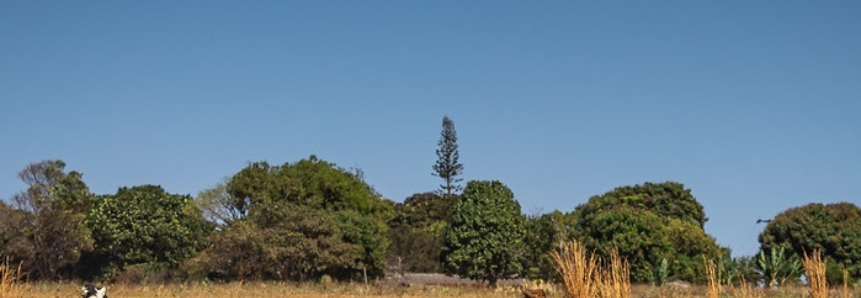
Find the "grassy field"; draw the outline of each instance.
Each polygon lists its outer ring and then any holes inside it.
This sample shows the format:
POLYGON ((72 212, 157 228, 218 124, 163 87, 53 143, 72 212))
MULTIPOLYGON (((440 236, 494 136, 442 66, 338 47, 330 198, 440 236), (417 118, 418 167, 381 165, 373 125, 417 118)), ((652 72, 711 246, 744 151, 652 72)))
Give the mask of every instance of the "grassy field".
MULTIPOLYGON (((458 281, 443 276, 416 274, 404 279, 381 282, 369 285, 353 283, 314 283, 240 282, 216 284, 203 282, 164 284, 107 284, 107 295, 112 298, 207 298, 292 297, 315 298, 335 297, 448 298, 511 298, 524 297, 520 289, 543 289, 549 298, 861 298, 861 286, 845 284, 829 287, 825 282, 825 263, 816 251, 811 258, 805 255, 805 275, 809 277, 810 286, 790 286, 773 289, 750 286, 724 286, 715 284, 717 280, 713 261, 706 263, 710 284, 701 286, 679 285, 667 285, 660 287, 645 285, 631 285, 628 279, 627 263, 616 255, 611 255, 607 266, 602 266, 602 261, 593 255, 589 255, 584 248, 576 243, 572 243, 558 252, 553 253, 563 280, 559 285, 509 281, 495 287, 471 283, 457 285, 458 281), (429 285, 424 283, 447 283, 440 285, 429 285)), ((78 282, 44 283, 34 283, 22 282, 22 272, 13 269, 7 264, 0 264, 0 298, 79 298, 82 284, 78 282)))
MULTIPOLYGON (((437 297, 460 298, 507 298, 524 297, 517 286, 502 286, 495 288, 480 286, 424 285, 401 286, 397 285, 330 284, 307 283, 303 284, 254 282, 250 283, 207 284, 135 285, 108 285, 108 296, 112 298, 199 298, 300 297, 311 298, 364 297, 432 298, 437 297)), ((41 298, 80 297, 80 283, 28 283, 19 285, 16 291, 0 294, 0 298, 41 298)), ((657 287, 642 285, 633 285, 630 294, 630 298, 670 298, 709 297, 709 290, 707 286, 694 286, 687 288, 667 286, 657 287)), ((742 298, 802 298, 811 297, 807 287, 787 287, 776 290, 768 290, 758 289, 745 291, 735 288, 723 288, 718 297, 742 298)), ((858 289, 853 289, 847 296, 840 287, 830 290, 828 297, 839 298, 848 298, 859 297, 858 289)), ((553 298, 565 298, 564 292, 557 290, 550 290, 547 296, 553 298)))

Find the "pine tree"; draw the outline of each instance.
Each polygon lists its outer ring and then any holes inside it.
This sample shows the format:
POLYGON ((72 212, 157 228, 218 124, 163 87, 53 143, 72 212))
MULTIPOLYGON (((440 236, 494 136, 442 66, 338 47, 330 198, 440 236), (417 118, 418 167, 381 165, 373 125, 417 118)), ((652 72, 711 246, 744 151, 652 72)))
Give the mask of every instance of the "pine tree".
POLYGON ((439 148, 435 151, 438 158, 437 162, 433 167, 434 171, 433 175, 444 179, 445 183, 440 185, 440 193, 449 197, 455 192, 462 190, 463 186, 456 184, 463 180, 455 177, 463 173, 463 165, 458 161, 459 155, 457 140, 457 135, 453 121, 446 116, 443 116, 441 137, 438 143, 439 148))

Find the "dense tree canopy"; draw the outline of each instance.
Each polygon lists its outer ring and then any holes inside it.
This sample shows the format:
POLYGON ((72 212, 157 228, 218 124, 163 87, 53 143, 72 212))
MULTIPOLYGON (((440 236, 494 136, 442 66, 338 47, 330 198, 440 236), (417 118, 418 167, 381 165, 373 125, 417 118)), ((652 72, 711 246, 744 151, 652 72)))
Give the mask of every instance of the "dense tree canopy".
POLYGON ((524 226, 520 206, 509 188, 499 181, 469 181, 460 199, 455 206, 450 224, 445 231, 445 240, 442 254, 446 273, 453 274, 472 279, 480 280, 495 284, 497 280, 514 276, 522 272, 521 261, 523 257, 523 246, 524 226))
POLYGON ((188 264, 188 270, 198 274, 221 278, 299 280, 315 279, 327 275, 343 280, 355 279, 366 274, 370 279, 383 276, 385 268, 385 252, 388 245, 386 221, 392 216, 392 203, 383 199, 357 175, 313 156, 295 163, 274 167, 264 162, 253 163, 235 174, 226 185, 227 197, 232 209, 246 216, 227 222, 223 230, 212 237, 213 245, 188 264))
POLYGON ((402 272, 442 272, 442 265, 440 258, 443 242, 443 233, 451 217, 452 210, 459 197, 455 195, 449 196, 443 196, 431 192, 412 195, 402 203, 396 204, 395 209, 395 215, 389 222, 390 229, 389 236, 391 243, 388 261, 402 272))
POLYGON ((591 250, 595 250, 606 256, 614 248, 631 263, 632 280, 640 282, 653 280, 654 267, 668 259, 671 274, 676 278, 699 282, 703 268, 703 258, 717 259, 723 254, 715 239, 705 233, 702 227, 706 220, 703 208, 682 184, 673 182, 659 183, 646 183, 642 185, 620 187, 602 195, 593 197, 585 204, 578 206, 571 215, 568 223, 573 237, 591 250))
POLYGON ((535 279, 550 280, 556 276, 556 270, 549 252, 556 248, 560 243, 568 238, 566 229, 564 225, 564 214, 558 211, 539 215, 525 216, 525 232, 524 243, 526 250, 523 260, 523 275, 531 279, 535 279))
POLYGON ((209 229, 189 195, 169 194, 159 186, 145 185, 129 188, 120 188, 115 195, 100 196, 86 222, 91 231, 96 243, 96 248, 93 260, 102 265, 102 273, 111 275, 130 265, 145 265, 153 269, 176 267, 195 254, 206 245, 205 238, 209 229))
POLYGON ((855 280, 861 278, 861 208, 851 203, 844 203, 826 204, 815 203, 797 207, 791 208, 777 215, 766 227, 759 237, 762 251, 778 248, 787 250, 787 257, 793 256, 798 257, 803 256, 804 252, 811 253, 815 249, 819 249, 829 264, 827 274, 830 282, 841 282, 841 269, 846 269, 855 280))
POLYGON ((382 201, 380 195, 356 175, 314 156, 293 164, 287 163, 282 166, 271 166, 265 162, 252 163, 232 177, 227 186, 227 191, 233 199, 236 209, 254 216, 265 216, 268 204, 284 202, 332 211, 351 210, 381 219, 391 216, 391 204, 382 201))
POLYGON ((659 216, 687 221, 702 228, 707 220, 703 207, 694 197, 689 189, 685 189, 683 183, 671 182, 655 183, 647 182, 641 185, 619 187, 602 195, 590 198, 588 203, 577 207, 577 212, 593 214, 623 206, 627 206, 637 210, 644 210, 659 216))
POLYGON ((141 273, 162 276, 235 280, 264 279, 304 281, 330 277, 344 281, 381 278, 389 268, 407 272, 442 272, 490 282, 516 276, 547 279, 556 278, 548 253, 562 240, 576 240, 605 257, 613 249, 629 261, 633 281, 659 284, 670 279, 705 282, 704 259, 719 261, 722 283, 732 283, 741 278, 774 286, 798 281, 802 273, 800 255, 819 249, 827 261, 827 277, 831 283, 841 282, 844 268, 854 280, 861 279, 861 208, 851 203, 813 204, 788 209, 775 217, 760 235, 761 251, 755 256, 732 258, 728 249, 722 248, 702 229, 707 220, 703 207, 683 184, 671 182, 624 186, 593 197, 572 212, 523 215, 512 191, 499 181, 470 181, 462 194, 418 193, 398 204, 384 199, 364 181, 360 170, 347 170, 313 156, 296 162, 273 166, 265 162, 254 162, 192 199, 189 195, 170 194, 158 186, 120 187, 116 194, 93 196, 78 171, 66 171, 63 160, 47 160, 27 165, 18 175, 27 187, 17 195, 0 202, 0 255, 14 263, 23 262, 28 278, 45 280, 110 278, 120 282, 141 273))
POLYGON ((277 209, 283 220, 263 227, 253 220, 243 219, 233 222, 224 230, 214 237, 212 246, 188 264, 187 269, 194 274, 208 276, 213 278, 234 280, 257 279, 292 280, 300 281, 318 278, 324 274, 347 280, 358 277, 366 269, 370 277, 381 277, 384 266, 382 236, 373 222, 352 212, 329 213, 322 210, 315 210, 306 206, 296 205, 277 209))

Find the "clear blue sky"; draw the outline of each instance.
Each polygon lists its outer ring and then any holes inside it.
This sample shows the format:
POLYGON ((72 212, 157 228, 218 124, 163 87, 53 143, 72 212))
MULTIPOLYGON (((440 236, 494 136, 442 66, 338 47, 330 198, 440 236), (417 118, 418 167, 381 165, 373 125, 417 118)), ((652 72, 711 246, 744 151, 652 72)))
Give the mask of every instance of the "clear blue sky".
POLYGON ((359 167, 382 196, 399 202, 412 193, 434 190, 441 181, 431 175, 443 115, 455 120, 466 179, 499 179, 513 189, 525 212, 570 211, 590 197, 623 185, 671 180, 684 183, 703 204, 709 219, 705 230, 739 254, 753 254, 758 247, 756 218, 769 218, 786 209, 812 202, 861 201, 858 189, 861 178, 861 1, 842 1, 356 1, 2 1, 0 11, 0 197, 9 198, 26 187, 15 176, 27 163, 56 158, 66 160, 69 170, 83 171, 86 184, 97 194, 114 193, 118 187, 158 183, 170 192, 194 195, 253 161, 293 162, 313 154, 344 167, 359 167))

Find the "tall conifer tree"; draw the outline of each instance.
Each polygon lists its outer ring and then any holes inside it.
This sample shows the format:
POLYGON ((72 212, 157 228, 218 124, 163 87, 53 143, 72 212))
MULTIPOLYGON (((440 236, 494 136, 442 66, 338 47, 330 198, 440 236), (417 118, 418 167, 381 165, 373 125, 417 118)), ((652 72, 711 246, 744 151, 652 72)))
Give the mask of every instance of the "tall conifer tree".
POLYGON ((444 179, 445 183, 440 185, 440 193, 449 197, 454 193, 463 189, 462 185, 456 184, 463 180, 456 177, 463 173, 463 165, 458 161, 459 155, 457 140, 457 133, 455 129, 454 122, 446 116, 443 116, 441 137, 438 143, 439 148, 435 151, 438 158, 436 163, 433 167, 434 171, 433 175, 444 179))

